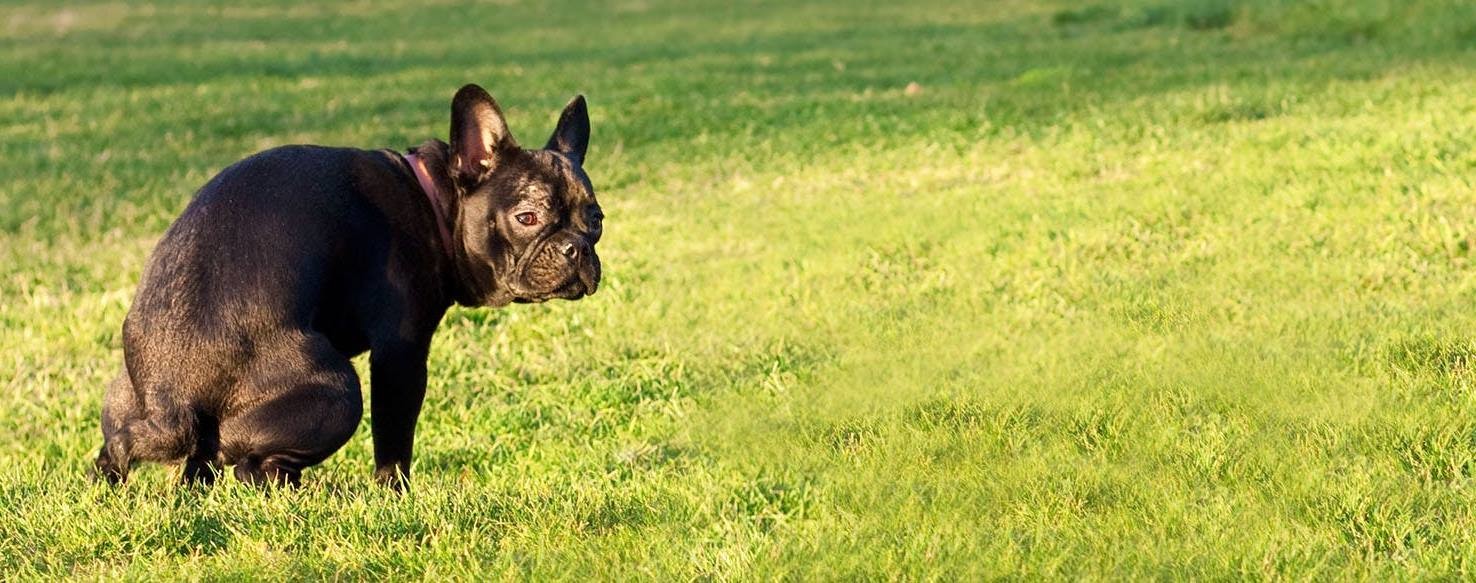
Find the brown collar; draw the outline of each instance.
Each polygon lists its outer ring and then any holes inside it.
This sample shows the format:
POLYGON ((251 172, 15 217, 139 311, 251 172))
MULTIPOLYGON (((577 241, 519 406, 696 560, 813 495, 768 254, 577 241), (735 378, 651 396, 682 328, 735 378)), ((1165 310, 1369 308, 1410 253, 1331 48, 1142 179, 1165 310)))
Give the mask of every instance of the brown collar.
POLYGON ((412 170, 434 211, 436 225, 438 229, 442 247, 448 258, 453 258, 451 238, 450 232, 447 226, 446 213, 441 194, 426 169, 422 160, 414 153, 406 153, 403 157, 412 170))

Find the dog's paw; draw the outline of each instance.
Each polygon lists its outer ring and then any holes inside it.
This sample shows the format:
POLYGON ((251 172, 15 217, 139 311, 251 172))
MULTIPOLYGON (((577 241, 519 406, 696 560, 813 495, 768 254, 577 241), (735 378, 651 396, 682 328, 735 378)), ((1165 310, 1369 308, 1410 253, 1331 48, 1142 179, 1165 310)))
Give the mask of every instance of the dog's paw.
POLYGON ((389 467, 380 468, 375 471, 375 481, 382 486, 390 489, 393 491, 403 493, 409 491, 409 476, 394 465, 389 467))
POLYGON ((102 481, 110 485, 115 486, 126 482, 127 477, 127 473, 115 463, 105 450, 97 456, 90 474, 92 479, 96 481, 102 481))

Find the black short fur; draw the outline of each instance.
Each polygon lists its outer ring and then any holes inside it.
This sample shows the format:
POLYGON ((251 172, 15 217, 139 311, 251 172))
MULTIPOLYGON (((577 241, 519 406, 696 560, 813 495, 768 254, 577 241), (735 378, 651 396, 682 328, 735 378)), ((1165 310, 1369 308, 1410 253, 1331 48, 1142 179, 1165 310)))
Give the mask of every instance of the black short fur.
POLYGON ((362 415, 360 382, 348 358, 369 351, 376 477, 396 486, 408 478, 415 427, 426 384, 426 359, 433 332, 451 303, 475 306, 579 298, 597 290, 601 267, 593 248, 601 234, 603 216, 582 166, 590 131, 583 96, 571 100, 544 150, 523 150, 511 136, 498 106, 482 88, 468 84, 453 98, 451 143, 431 140, 414 149, 440 196, 427 196, 405 156, 393 151, 291 145, 262 152, 230 166, 206 184, 162 238, 149 261, 123 327, 124 370, 107 388, 102 417, 104 444, 95 462, 101 476, 114 483, 126 480, 130 467, 138 461, 184 462, 184 480, 209 483, 223 466, 234 465, 237 478, 250 483, 297 483, 303 469, 322 461, 349 440, 362 415))

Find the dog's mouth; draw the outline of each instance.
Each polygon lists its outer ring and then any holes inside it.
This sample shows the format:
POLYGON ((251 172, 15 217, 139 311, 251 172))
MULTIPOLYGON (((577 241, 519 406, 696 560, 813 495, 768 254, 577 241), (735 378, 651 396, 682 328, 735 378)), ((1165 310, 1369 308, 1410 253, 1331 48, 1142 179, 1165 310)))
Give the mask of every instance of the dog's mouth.
POLYGON ((507 281, 502 297, 504 304, 508 302, 522 304, 542 303, 553 299, 576 300, 595 293, 599 287, 602 273, 599 259, 590 248, 585 257, 550 268, 547 262, 515 266, 513 272, 519 274, 507 281))
POLYGON ((543 303, 554 299, 577 300, 593 293, 585 283, 576 279, 552 292, 543 294, 514 294, 512 303, 525 304, 543 303))
POLYGON ((556 299, 571 300, 578 300, 593 293, 598 286, 598 280, 583 275, 583 269, 580 276, 572 277, 563 284, 550 291, 541 293, 522 290, 515 290, 512 295, 512 302, 521 304, 540 303, 556 299))

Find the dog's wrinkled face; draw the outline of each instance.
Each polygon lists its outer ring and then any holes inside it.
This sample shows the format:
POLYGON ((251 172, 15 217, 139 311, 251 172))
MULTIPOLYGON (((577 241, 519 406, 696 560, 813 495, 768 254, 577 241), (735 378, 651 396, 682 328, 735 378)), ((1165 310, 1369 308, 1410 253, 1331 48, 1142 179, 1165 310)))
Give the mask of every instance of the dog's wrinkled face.
POLYGON ((498 306, 513 302, 539 302, 554 298, 577 299, 596 292, 602 271, 594 248, 602 234, 603 213, 596 200, 594 190, 582 167, 590 130, 586 106, 582 95, 568 103, 551 138, 543 150, 523 150, 514 141, 496 104, 481 88, 471 84, 459 91, 453 103, 451 158, 447 167, 459 194, 455 229, 461 270, 473 303, 498 306))
POLYGON ((603 214, 595 199, 592 186, 579 165, 562 153, 550 150, 525 151, 462 200, 472 212, 463 213, 463 220, 471 222, 468 231, 486 226, 485 248, 492 265, 501 299, 519 302, 536 302, 554 298, 576 299, 595 292, 600 279, 600 264, 594 248, 602 233, 603 214))

